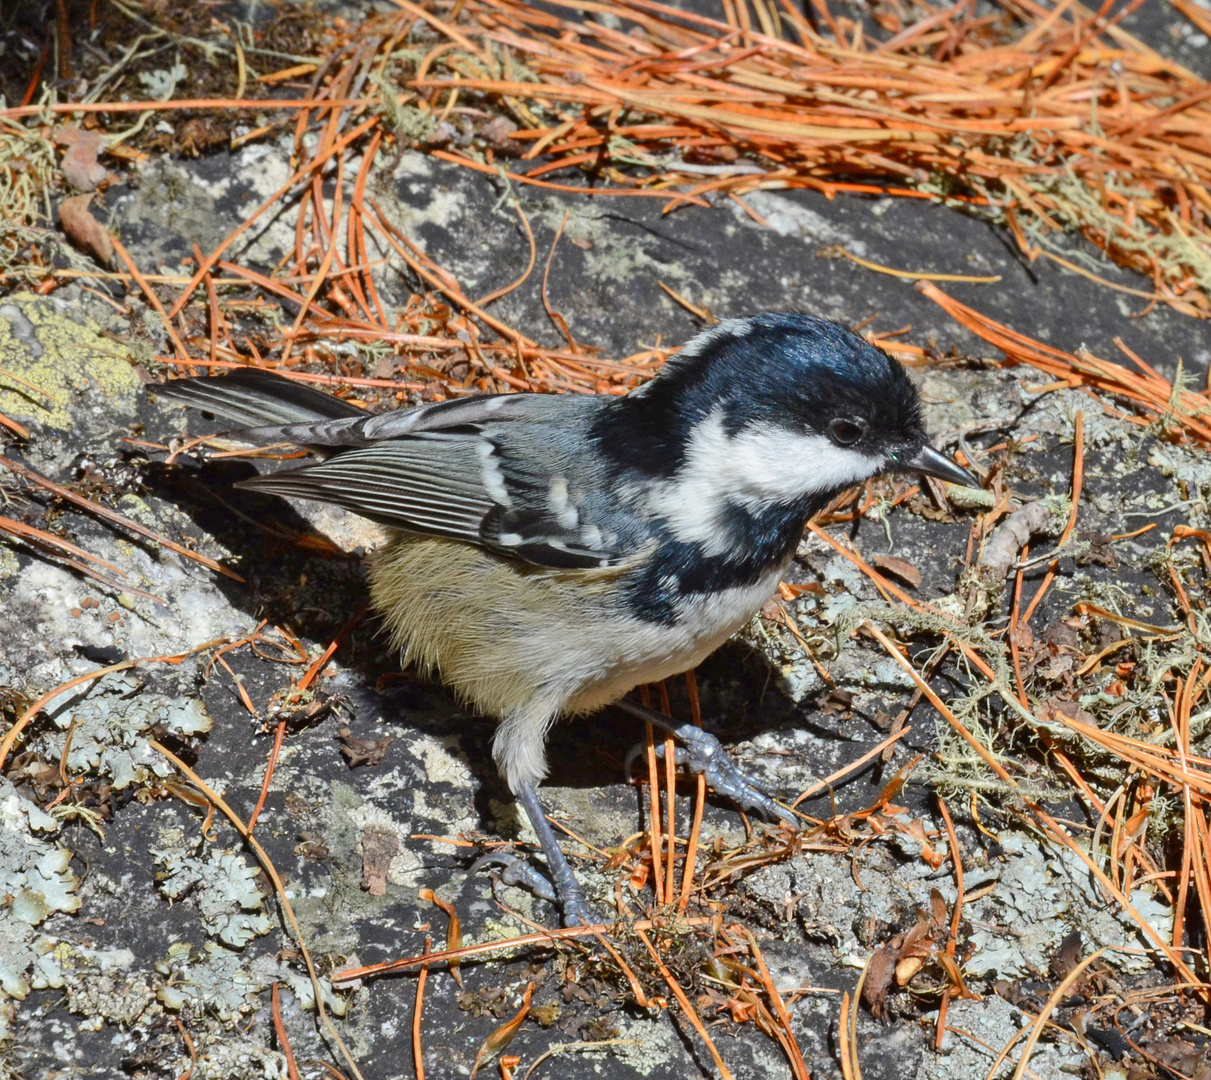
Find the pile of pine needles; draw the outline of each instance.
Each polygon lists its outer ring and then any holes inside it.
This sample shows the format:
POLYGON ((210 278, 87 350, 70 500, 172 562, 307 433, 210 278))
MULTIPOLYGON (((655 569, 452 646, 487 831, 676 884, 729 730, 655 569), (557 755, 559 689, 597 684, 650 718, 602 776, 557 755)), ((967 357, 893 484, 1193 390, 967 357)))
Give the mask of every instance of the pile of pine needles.
MULTIPOLYGON (((874 6, 874 20, 892 35, 883 41, 871 38, 861 22, 830 14, 826 0, 815 0, 810 23, 789 0, 724 0, 726 23, 697 16, 648 0, 550 4, 540 11, 513 0, 469 0, 457 4, 460 25, 429 19, 445 40, 422 59, 405 83, 437 117, 446 117, 471 96, 487 95, 507 109, 521 126, 509 136, 522 160, 541 163, 514 171, 529 181, 573 167, 607 175, 622 187, 669 195, 671 203, 720 191, 736 197, 761 188, 800 188, 956 199, 989 209, 1010 227, 1024 254, 1072 261, 1050 247, 1064 230, 1078 229, 1116 262, 1151 278, 1154 292, 1134 291, 1199 318, 1211 315, 1211 91, 1202 79, 1143 45, 1117 25, 1139 0, 1109 18, 1110 0, 1095 14, 1067 1, 1050 10, 1031 0, 998 0, 999 13, 978 14, 972 0, 937 9, 909 24, 908 9, 926 6, 886 0, 874 6)), ((437 155, 473 163, 471 156, 439 150, 437 155)))

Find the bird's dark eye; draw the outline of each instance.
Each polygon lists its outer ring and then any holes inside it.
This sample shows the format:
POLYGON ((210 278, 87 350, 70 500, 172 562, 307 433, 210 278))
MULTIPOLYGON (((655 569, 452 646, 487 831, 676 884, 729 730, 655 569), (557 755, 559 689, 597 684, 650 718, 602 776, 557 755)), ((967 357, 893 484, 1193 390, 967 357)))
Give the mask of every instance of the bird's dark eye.
POLYGON ((830 439, 840 446, 851 446, 858 442, 865 433, 865 428, 859 421, 838 418, 832 421, 829 428, 830 439))

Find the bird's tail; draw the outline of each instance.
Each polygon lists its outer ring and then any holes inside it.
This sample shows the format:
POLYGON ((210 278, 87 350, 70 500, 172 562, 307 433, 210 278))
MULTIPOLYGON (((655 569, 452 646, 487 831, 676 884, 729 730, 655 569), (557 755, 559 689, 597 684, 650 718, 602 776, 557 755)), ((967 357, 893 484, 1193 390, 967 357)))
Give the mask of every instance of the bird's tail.
POLYGON ((234 422, 233 431, 364 417, 368 415, 361 408, 272 372, 255 368, 236 368, 220 376, 183 379, 156 385, 153 390, 156 395, 212 413, 234 422))

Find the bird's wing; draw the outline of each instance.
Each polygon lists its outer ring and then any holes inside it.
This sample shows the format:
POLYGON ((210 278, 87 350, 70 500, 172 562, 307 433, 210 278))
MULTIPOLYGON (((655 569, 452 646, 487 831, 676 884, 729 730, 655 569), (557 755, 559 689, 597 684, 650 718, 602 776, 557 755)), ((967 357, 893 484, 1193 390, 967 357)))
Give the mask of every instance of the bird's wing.
POLYGON ((397 529, 460 540, 537 565, 568 568, 617 565, 632 555, 640 539, 638 525, 614 504, 586 463, 584 434, 604 402, 591 396, 522 394, 476 396, 375 415, 274 373, 255 369, 239 369, 223 377, 181 380, 157 388, 160 394, 241 423, 240 436, 262 443, 288 442, 308 447, 327 460, 243 481, 241 487, 340 506, 397 529))
POLYGON ((322 451, 367 446, 381 440, 470 424, 542 418, 564 406, 565 399, 551 395, 525 394, 481 395, 376 414, 292 379, 268 370, 247 367, 234 369, 220 376, 174 380, 153 386, 154 394, 236 421, 234 432, 257 443, 290 442, 322 451))
POLYGON ((338 505, 395 528, 478 543, 482 522, 498 505, 484 485, 482 455, 478 452, 479 438, 455 437, 393 440, 341 452, 321 462, 240 481, 238 486, 262 492, 338 505))
POLYGON ((365 418, 368 414, 357 406, 277 373, 257 368, 243 367, 234 369, 220 376, 180 379, 151 386, 156 396, 188 405, 233 421, 243 430, 295 425, 303 426, 305 422, 321 425, 325 422, 350 422, 365 418))
POLYGON ((310 420, 306 422, 263 425, 248 429, 245 434, 256 441, 291 442, 298 445, 318 448, 367 447, 385 440, 464 427, 544 419, 574 401, 592 401, 588 398, 532 394, 504 394, 469 397, 381 413, 310 420))
POLYGON ((274 494, 336 504, 393 528, 463 541, 536 565, 558 568, 608 567, 627 561, 637 549, 635 525, 587 480, 583 463, 575 460, 582 428, 592 410, 591 399, 508 395, 497 398, 477 398, 355 420, 322 421, 274 428, 276 440, 340 448, 325 461, 244 481, 239 486, 274 494))

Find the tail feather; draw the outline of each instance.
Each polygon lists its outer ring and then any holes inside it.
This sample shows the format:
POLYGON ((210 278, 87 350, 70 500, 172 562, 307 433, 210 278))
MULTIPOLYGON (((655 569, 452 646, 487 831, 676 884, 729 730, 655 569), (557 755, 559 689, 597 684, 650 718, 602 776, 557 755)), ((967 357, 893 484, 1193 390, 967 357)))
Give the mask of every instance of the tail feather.
POLYGON ((154 392, 159 396, 210 412, 234 422, 237 430, 365 417, 365 411, 356 406, 272 372, 254 368, 235 368, 221 376, 176 380, 154 386, 154 392))

